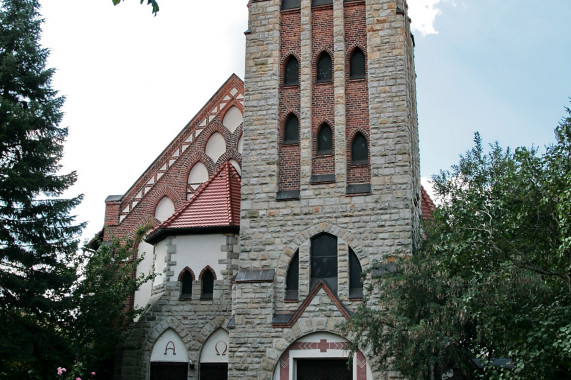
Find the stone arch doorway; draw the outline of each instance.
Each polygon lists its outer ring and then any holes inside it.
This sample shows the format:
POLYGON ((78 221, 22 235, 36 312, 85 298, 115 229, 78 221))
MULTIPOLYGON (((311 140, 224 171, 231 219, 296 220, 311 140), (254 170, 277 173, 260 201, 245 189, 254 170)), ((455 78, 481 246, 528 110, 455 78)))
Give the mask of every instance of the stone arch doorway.
POLYGON ((274 373, 273 380, 372 380, 372 374, 364 356, 361 351, 356 352, 351 367, 347 364, 349 342, 344 338, 328 332, 317 332, 303 337, 291 344, 282 354, 276 366, 274 373))
POLYGON ((150 380, 186 380, 188 375, 188 353, 182 340, 178 334, 172 329, 168 329, 158 338, 153 347, 151 355, 150 380))
POLYGON ((200 357, 199 380, 228 380, 228 357, 229 337, 228 332, 223 329, 218 329, 211 334, 204 344, 201 351, 200 357))

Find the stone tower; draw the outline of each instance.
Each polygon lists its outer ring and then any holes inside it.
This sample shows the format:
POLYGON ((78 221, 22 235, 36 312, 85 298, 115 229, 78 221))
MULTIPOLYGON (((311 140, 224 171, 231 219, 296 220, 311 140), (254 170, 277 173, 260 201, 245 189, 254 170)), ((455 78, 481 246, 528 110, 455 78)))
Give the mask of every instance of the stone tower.
MULTIPOLYGON (((229 326, 229 379, 284 379, 303 378, 305 372, 335 369, 347 338, 340 336, 336 325, 345 320, 361 301, 363 289, 359 274, 375 261, 389 255, 411 252, 420 215, 420 184, 413 39, 405 0, 251 0, 249 5, 249 28, 246 34, 246 55, 240 241, 238 268, 232 291, 232 322, 229 326)), ((358 352, 350 378, 362 380, 389 376, 374 371, 366 352, 358 352)))

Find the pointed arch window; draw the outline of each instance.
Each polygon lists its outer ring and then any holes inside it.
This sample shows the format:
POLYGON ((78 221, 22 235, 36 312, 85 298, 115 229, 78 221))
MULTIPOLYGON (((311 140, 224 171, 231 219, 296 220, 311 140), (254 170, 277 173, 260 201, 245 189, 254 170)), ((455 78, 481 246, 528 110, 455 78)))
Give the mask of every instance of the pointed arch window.
POLYGON ((299 63, 296 57, 291 55, 287 58, 284 70, 284 86, 295 86, 299 85, 299 63))
POLYGON ((285 300, 298 300, 299 278, 299 251, 296 252, 289 265, 286 277, 286 287, 285 300))
POLYGON ((206 300, 211 300, 213 297, 213 292, 215 276, 211 268, 207 266, 203 271, 201 278, 201 287, 202 285, 201 294, 201 299, 206 300))
POLYGON ((332 141, 332 129, 327 123, 323 123, 320 128, 318 132, 317 139, 317 155, 327 154, 331 154, 333 150, 332 147, 333 146, 332 141))
POLYGON ((283 144, 297 144, 299 141, 299 122, 297 117, 293 113, 288 116, 284 127, 283 144))
POLYGON ((192 294, 192 283, 193 279, 191 273, 187 271, 185 271, 182 277, 181 283, 181 298, 191 298, 192 294))
POLYGON ((326 52, 322 52, 317 62, 316 73, 316 81, 319 83, 328 82, 332 82, 332 60, 330 55, 326 52))
POLYGON ((360 262, 357 256, 353 250, 349 247, 349 298, 358 299, 363 297, 362 269, 360 262))
POLYGON ((350 79, 356 79, 365 78, 365 56, 363 52, 360 48, 355 48, 352 53, 350 59, 350 79))
POLYGON ((367 140, 364 135, 360 132, 358 132, 353 139, 351 146, 351 165, 362 165, 368 163, 368 144, 367 140))
POLYGON ((337 291, 338 268, 337 263, 337 237, 327 233, 323 233, 316 236, 311 239, 311 246, 310 253, 311 257, 310 264, 310 287, 312 288, 322 281, 328 286, 330 290, 336 293, 337 291))

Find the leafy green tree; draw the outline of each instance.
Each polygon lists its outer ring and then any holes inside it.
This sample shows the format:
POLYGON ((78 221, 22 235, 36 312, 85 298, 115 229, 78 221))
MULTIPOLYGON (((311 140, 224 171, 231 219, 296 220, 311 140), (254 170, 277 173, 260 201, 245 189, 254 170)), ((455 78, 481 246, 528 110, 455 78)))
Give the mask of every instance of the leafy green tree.
MULTIPOLYGON (((156 15, 159 10, 159 6, 157 1, 155 0, 147 0, 147 5, 151 5, 152 7, 152 12, 156 15)), ((116 5, 120 4, 122 0, 112 0, 114 5, 116 5)), ((140 0, 140 3, 143 4, 145 0, 140 0)))
POLYGON ((568 114, 555 130, 556 143, 546 148, 542 155, 536 148, 519 148, 512 152, 495 144, 485 153, 479 134, 475 138, 475 147, 462 156, 458 164, 434 177, 433 181, 438 200, 432 221, 425 228, 426 238, 413 256, 397 259, 393 271, 379 275, 388 264, 381 262, 373 273, 372 294, 347 326, 356 338, 355 344, 368 345, 384 367, 397 370, 412 379, 437 378, 454 367, 465 376, 489 378, 571 378, 571 176, 571 111, 567 109, 568 114), (508 365, 497 365, 500 358, 509 359, 508 365))
POLYGON ((144 309, 131 307, 128 300, 143 283, 152 279, 154 275, 144 274, 138 277, 133 276, 142 258, 137 258, 137 250, 139 243, 151 224, 139 226, 134 238, 126 241, 121 241, 117 239, 102 244, 95 250, 86 249, 79 282, 74 294, 76 309, 75 316, 66 330, 70 335, 68 339, 72 342, 75 354, 73 358, 76 372, 82 378, 93 371, 97 373, 97 379, 113 379, 114 360, 117 347, 121 341, 126 330, 144 309))
POLYGON ((63 145, 68 130, 59 126, 62 116, 61 108, 65 99, 50 87, 53 70, 45 68, 48 50, 40 46, 39 41, 42 21, 39 17, 37 0, 1 0, 0 5, 0 321, 0 378, 36 378, 52 368, 56 354, 68 345, 59 336, 58 323, 69 310, 69 297, 70 287, 76 279, 74 266, 69 265, 78 247, 78 236, 82 229, 82 224, 76 224, 70 212, 80 202, 81 196, 63 200, 62 195, 76 180, 76 173, 59 174, 63 145))

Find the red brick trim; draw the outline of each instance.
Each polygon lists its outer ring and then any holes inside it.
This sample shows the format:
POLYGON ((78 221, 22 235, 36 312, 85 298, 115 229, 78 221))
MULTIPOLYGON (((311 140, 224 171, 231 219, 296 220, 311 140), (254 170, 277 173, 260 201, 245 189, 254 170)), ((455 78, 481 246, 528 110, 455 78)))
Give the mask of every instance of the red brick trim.
POLYGON ((193 271, 187 266, 180 272, 180 273, 178 277, 177 281, 182 281, 183 277, 185 273, 185 272, 189 272, 191 276, 193 281, 195 281, 195 276, 193 271))
POLYGON ((216 272, 214 271, 210 265, 207 265, 207 266, 203 268, 199 275, 199 280, 203 281, 202 280, 203 276, 206 272, 206 271, 210 271, 213 275, 214 280, 217 280, 216 272))

